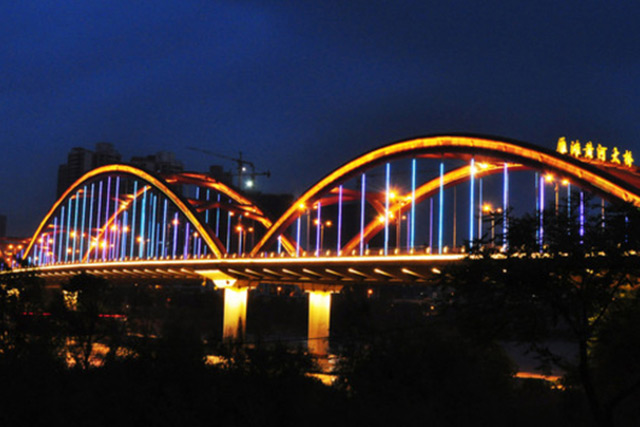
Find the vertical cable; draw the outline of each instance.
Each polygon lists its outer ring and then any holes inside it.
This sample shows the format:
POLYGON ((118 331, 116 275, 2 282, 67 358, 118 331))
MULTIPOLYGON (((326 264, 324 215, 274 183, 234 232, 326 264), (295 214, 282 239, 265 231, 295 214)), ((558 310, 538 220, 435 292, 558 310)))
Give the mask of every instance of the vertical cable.
POLYGON ((444 199, 444 163, 442 162, 440 163, 439 202, 439 207, 438 230, 438 244, 439 254, 442 254, 443 246, 443 227, 444 199))
POLYGON ((415 245, 415 200, 416 178, 416 170, 417 162, 415 158, 412 159, 411 182, 411 212, 409 217, 410 219, 410 238, 409 249, 413 249, 415 245))
POLYGON ((321 251, 320 244, 321 230, 322 226, 321 217, 321 203, 319 200, 317 203, 317 219, 316 240, 316 256, 319 256, 321 251))
POLYGON ((365 209, 366 182, 366 175, 363 173, 361 177, 361 195, 360 218, 360 235, 359 250, 359 254, 361 257, 364 253, 364 245, 365 209))
POLYGON ((342 221, 342 214, 343 192, 343 186, 341 185, 339 186, 338 203, 338 216, 337 245, 336 252, 337 256, 341 256, 341 243, 342 221))
POLYGON ((385 172, 385 206, 384 223, 385 227, 384 234, 384 255, 388 255, 389 231, 389 219, 390 211, 389 213, 390 197, 390 163, 386 163, 385 172))
POLYGON ((475 161, 472 157, 470 165, 470 193, 469 216, 469 244, 470 248, 473 247, 474 233, 475 211, 474 197, 475 177, 475 161))
POLYGON ((136 212, 138 193, 138 182, 134 179, 133 196, 133 207, 131 221, 131 236, 129 256, 132 259, 134 256, 134 251, 136 236, 136 212))
POLYGON ((503 172, 503 250, 507 250, 508 225, 508 216, 509 190, 509 184, 508 165, 505 161, 503 172))

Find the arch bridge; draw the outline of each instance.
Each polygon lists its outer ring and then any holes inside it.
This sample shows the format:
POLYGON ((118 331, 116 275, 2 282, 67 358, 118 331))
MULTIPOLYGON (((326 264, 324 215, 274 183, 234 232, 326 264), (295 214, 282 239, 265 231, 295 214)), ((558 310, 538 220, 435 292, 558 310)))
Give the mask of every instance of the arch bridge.
POLYGON ((410 138, 379 147, 343 164, 311 186, 276 219, 241 192, 204 174, 190 172, 161 176, 126 165, 108 165, 90 171, 73 184, 51 207, 21 255, 24 263, 0 274, 35 274, 55 281, 82 272, 123 280, 211 280, 229 293, 224 300, 237 301, 225 309, 225 334, 232 335, 246 308, 246 289, 260 282, 295 283, 312 293, 311 306, 326 325, 309 334, 319 334, 328 329, 329 294, 347 283, 427 283, 441 265, 464 258, 464 249, 485 243, 508 249, 509 210, 523 199, 534 206, 541 223, 536 237, 542 251, 545 243, 543 215, 549 206, 578 211, 584 217, 584 192, 596 193, 603 201, 621 200, 640 207, 640 173, 628 160, 625 166, 614 156, 611 161, 574 150, 564 153, 505 138, 453 134, 410 138), (559 205, 560 192, 567 203, 559 205))

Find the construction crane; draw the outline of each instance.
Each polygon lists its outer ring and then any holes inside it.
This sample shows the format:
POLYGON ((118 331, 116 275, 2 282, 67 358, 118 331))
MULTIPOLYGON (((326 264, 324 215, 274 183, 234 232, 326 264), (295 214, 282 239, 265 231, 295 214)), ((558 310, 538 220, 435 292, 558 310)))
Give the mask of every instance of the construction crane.
POLYGON ((195 147, 187 147, 189 150, 196 151, 220 158, 229 160, 236 163, 237 188, 241 189, 245 188, 250 189, 254 186, 256 176, 263 176, 270 177, 270 171, 257 172, 253 162, 243 159, 241 150, 239 152, 239 156, 236 158, 212 152, 211 151, 195 147), (243 184, 243 175, 249 175, 250 179, 243 184), (250 168, 250 171, 247 169, 250 168))

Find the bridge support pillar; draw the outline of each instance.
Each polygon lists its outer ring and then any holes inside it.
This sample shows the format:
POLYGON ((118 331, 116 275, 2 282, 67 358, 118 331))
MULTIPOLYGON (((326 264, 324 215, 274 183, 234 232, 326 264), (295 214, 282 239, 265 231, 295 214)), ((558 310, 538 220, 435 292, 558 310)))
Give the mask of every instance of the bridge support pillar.
POLYGON ((328 356, 330 329, 331 294, 340 290, 340 287, 307 287, 306 291, 309 293, 308 326, 307 346, 310 353, 317 356, 324 357, 328 356))
POLYGON ((196 272, 205 278, 213 281, 216 288, 224 290, 223 330, 223 341, 243 340, 245 334, 248 292, 252 286, 252 282, 244 280, 238 280, 218 270, 196 270, 196 272))
POLYGON ((223 341, 243 340, 246 328, 246 318, 248 294, 249 286, 242 286, 242 283, 238 283, 234 286, 224 288, 224 304, 223 327, 223 341))
POLYGON ((330 322, 331 292, 327 291, 309 291, 309 298, 308 338, 308 349, 310 353, 320 356, 328 355, 330 322))

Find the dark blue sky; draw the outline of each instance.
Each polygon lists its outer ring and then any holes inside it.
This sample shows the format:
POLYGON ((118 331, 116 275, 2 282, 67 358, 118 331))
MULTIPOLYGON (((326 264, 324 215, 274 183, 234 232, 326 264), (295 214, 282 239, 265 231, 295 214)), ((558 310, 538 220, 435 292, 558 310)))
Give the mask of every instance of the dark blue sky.
POLYGON ((49 1, 0 3, 0 141, 2 165, 0 172, 0 212, 9 215, 9 232, 29 236, 54 200, 57 168, 73 146, 93 147, 97 141, 111 141, 125 157, 172 150, 188 169, 202 170, 219 161, 185 149, 194 146, 235 156, 240 150, 262 170, 272 170, 272 178, 263 182, 264 190, 299 193, 332 169, 366 150, 409 136, 455 131, 495 134, 553 147, 559 135, 634 150, 640 160, 640 2, 550 1, 521 2, 489 1, 319 1, 144 1, 75 2, 49 1))

